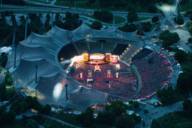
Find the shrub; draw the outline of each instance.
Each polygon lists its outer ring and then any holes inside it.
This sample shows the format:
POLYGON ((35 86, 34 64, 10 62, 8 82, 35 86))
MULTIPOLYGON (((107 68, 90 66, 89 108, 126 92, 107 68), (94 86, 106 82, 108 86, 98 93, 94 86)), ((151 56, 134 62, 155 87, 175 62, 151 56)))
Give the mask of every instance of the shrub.
POLYGON ((180 15, 179 15, 173 20, 175 20, 175 24, 176 22, 179 26, 180 25, 184 24, 184 20, 182 16, 180 15))
POLYGON ((102 26, 101 22, 95 21, 91 24, 91 26, 90 27, 94 29, 99 30, 103 27, 102 26))
POLYGON ((167 48, 173 44, 178 42, 180 40, 179 35, 175 32, 171 32, 167 30, 166 30, 162 32, 161 31, 159 38, 161 41, 162 39, 162 44, 164 48, 167 48))
POLYGON ((152 22, 155 23, 159 22, 159 17, 158 16, 154 16, 153 18, 152 16, 152 22))
POLYGON ((119 30, 123 31, 124 32, 132 32, 136 31, 137 28, 135 24, 125 24, 125 25, 119 28, 119 30))

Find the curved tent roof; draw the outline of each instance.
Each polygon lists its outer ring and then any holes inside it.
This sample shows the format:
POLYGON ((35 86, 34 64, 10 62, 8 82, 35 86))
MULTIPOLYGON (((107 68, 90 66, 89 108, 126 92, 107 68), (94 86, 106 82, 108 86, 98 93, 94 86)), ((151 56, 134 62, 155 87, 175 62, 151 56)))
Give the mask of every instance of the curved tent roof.
POLYGON ((26 86, 31 82, 35 80, 36 71, 36 67, 38 67, 37 72, 38 77, 43 76, 44 76, 57 73, 58 72, 60 72, 60 69, 57 67, 53 65, 47 61, 43 59, 29 60, 27 60, 21 59, 20 63, 16 70, 14 72, 15 79, 17 84, 19 84, 21 86, 26 86))

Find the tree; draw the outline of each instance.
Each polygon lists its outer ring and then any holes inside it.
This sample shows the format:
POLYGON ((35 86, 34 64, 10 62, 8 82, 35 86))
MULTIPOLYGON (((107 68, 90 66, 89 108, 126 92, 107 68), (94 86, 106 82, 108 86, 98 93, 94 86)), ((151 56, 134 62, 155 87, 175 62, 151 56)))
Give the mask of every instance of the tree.
POLYGON ((136 115, 136 114, 129 115, 125 114, 120 115, 122 116, 117 117, 116 122, 116 127, 119 128, 134 128, 136 124, 140 122, 141 121, 141 117, 136 115))
POLYGON ((176 43, 180 40, 179 35, 175 32, 171 32, 167 30, 166 30, 162 32, 161 32, 159 36, 159 39, 162 40, 162 44, 164 48, 167 48, 175 43, 176 43))
POLYGON ((99 30, 103 27, 102 26, 101 22, 95 21, 91 24, 91 26, 90 27, 94 29, 99 30))
POLYGON ((39 124, 37 123, 38 122, 32 119, 28 119, 26 122, 26 124, 27 128, 39 128, 39 124))
POLYGON ((40 111, 42 114, 49 114, 51 111, 51 106, 50 105, 46 105, 42 107, 40 111))
POLYGON ((184 24, 184 20, 182 16, 180 15, 179 15, 173 20, 175 20, 175 24, 176 22, 179 26, 180 25, 184 24))
POLYGON ((25 5, 25 4, 24 0, 2 0, 2 3, 5 4, 18 5, 25 5))
POLYGON ((8 58, 6 53, 1 53, 0 58, 0 66, 5 68, 6 64, 7 64, 8 58))
POLYGON ((10 110, 16 113, 16 114, 20 114, 25 112, 29 109, 29 105, 24 101, 20 100, 20 101, 12 103, 11 108, 10 106, 10 110))
POLYGON ((13 27, 6 22, 6 16, 10 16, 11 14, 8 12, 3 12, 5 13, 1 13, 0 20, 0 33, 1 31, 0 37, 1 45, 5 45, 6 46, 11 45, 13 35, 12 37, 13 29, 13 27))
POLYGON ((79 120, 82 125, 86 127, 91 127, 92 126, 94 121, 93 114, 93 110, 90 108, 89 108, 79 116, 79 120))
POLYGON ((132 23, 133 22, 138 20, 138 16, 135 10, 133 9, 129 11, 128 14, 127 18, 128 22, 132 23))
POLYGON ((145 35, 143 30, 142 29, 138 29, 136 33, 136 34, 140 36, 144 36, 145 35))
POLYGON ((57 25, 61 22, 61 18, 59 13, 56 13, 55 18, 54 24, 57 25))
POLYGON ((119 128, 133 128, 135 124, 135 121, 127 115, 123 115, 119 116, 116 120, 116 127, 119 128))
POLYGON ((43 33, 42 29, 43 25, 40 17, 42 17, 40 15, 36 14, 29 14, 29 17, 31 21, 29 27, 32 33, 33 32, 41 34, 43 33))
POLYGON ((4 83, 4 82, 0 84, 0 100, 2 101, 6 100, 6 87, 4 83))
POLYGON ((16 18, 14 14, 12 14, 11 17, 12 24, 15 29, 17 26, 16 18))
POLYGON ((12 77, 10 73, 8 72, 7 71, 3 82, 1 83, 0 88, 0 98, 2 101, 7 100, 8 100, 14 96, 16 95, 16 93, 13 83, 12 77))
POLYGON ((15 122, 15 117, 16 117, 15 113, 14 113, 10 111, 11 112, 6 112, 6 111, 2 109, 4 108, 0 108, 0 123, 1 125, 5 125, 10 124, 15 122))
POLYGON ((142 29, 144 32, 148 32, 152 30, 152 24, 149 22, 143 22, 142 24, 141 22, 142 29))
POLYGON ((102 111, 104 112, 99 112, 97 117, 96 120, 97 124, 103 124, 111 126, 114 125, 115 121, 115 117, 114 119, 115 115, 111 112, 107 111, 102 111))
POLYGON ((153 18, 152 16, 152 22, 155 23, 159 22, 159 17, 158 16, 154 16, 153 18))
MULTIPOLYGON (((16 43, 22 40, 24 40, 25 36, 24 32, 25 33, 26 22, 27 22, 25 17, 24 16, 20 16, 20 23, 17 27, 16 34, 17 32, 16 36, 17 34, 16 39, 16 43)), ((30 31, 28 28, 27 30, 27 35, 31 34, 30 33, 30 31)))
POLYGON ((95 0, 88 0, 88 2, 87 3, 92 5, 93 4, 97 1, 95 0))
POLYGON ((93 15, 94 18, 101 21, 108 23, 112 23, 113 19, 113 14, 111 12, 107 11, 95 11, 93 15))
POLYGON ((126 24, 123 26, 118 28, 122 31, 125 32, 132 32, 136 31, 137 28, 135 24, 126 24))
POLYGON ((26 21, 25 16, 20 16, 20 21, 21 25, 25 25, 26 21))
POLYGON ((175 51, 175 56, 176 60, 180 63, 186 63, 184 62, 189 61, 190 58, 189 55, 185 52, 181 50, 177 49, 175 51))
POLYGON ((13 85, 13 80, 11 74, 8 72, 6 72, 5 79, 4 80, 5 84, 11 86, 9 85, 13 85))
POLYGON ((127 107, 123 102, 119 101, 115 101, 113 102, 109 105, 107 105, 105 109, 107 109, 105 110, 113 113, 114 113, 114 116, 118 116, 122 114, 126 113, 127 107))
POLYGON ((191 22, 189 22, 188 26, 188 30, 192 35, 192 20, 191 22))
POLYGON ((56 14, 59 16, 56 16, 56 25, 64 29, 69 30, 73 30, 80 26, 82 22, 79 18, 79 15, 74 13, 66 12, 65 16, 64 20, 65 18, 65 22, 62 21, 60 16, 58 15, 60 14, 56 14))
POLYGON ((157 91, 157 95, 159 99, 163 105, 168 105, 174 103, 179 100, 181 100, 182 97, 177 90, 174 90, 170 85, 168 88, 162 89, 157 91))
POLYGON ((188 43, 192 44, 192 38, 191 36, 188 40, 188 43))
POLYGON ((32 108, 38 110, 36 111, 41 111, 42 109, 42 105, 41 105, 36 97, 27 96, 26 98, 25 96, 24 102, 26 102, 28 106, 28 108, 32 108))
POLYGON ((189 18, 192 22, 192 13, 189 17, 189 18))
POLYGON ((159 124, 158 120, 155 119, 152 121, 151 128, 162 128, 160 122, 159 124))
POLYGON ((43 108, 41 104, 36 100, 38 99, 28 96, 24 98, 19 98, 17 101, 13 102, 10 108, 10 110, 14 111, 15 113, 20 114, 25 112, 33 108, 34 109, 40 112, 41 112, 42 108, 43 108))
POLYGON ((44 28, 44 32, 48 32, 51 28, 50 21, 50 16, 51 15, 47 14, 45 23, 44 28))
POLYGON ((192 102, 190 100, 186 99, 185 101, 184 99, 183 106, 183 110, 185 113, 186 114, 192 117, 192 102))
POLYGON ((131 101, 133 100, 129 101, 129 105, 128 108, 131 109, 137 109, 141 106, 140 105, 137 101, 131 101))
POLYGON ((191 68, 189 67, 187 68, 190 70, 186 71, 185 71, 179 75, 179 77, 177 81, 177 88, 182 94, 187 96, 191 93, 192 89, 191 83, 192 81, 191 77, 192 78, 191 68))

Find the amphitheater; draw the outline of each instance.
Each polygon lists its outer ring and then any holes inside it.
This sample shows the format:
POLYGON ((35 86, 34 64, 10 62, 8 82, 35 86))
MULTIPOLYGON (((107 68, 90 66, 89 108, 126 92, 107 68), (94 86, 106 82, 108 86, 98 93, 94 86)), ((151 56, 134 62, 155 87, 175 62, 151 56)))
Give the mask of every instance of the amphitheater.
MULTIPOLYGON (((16 54, 12 53, 9 57, 8 67, 11 68, 13 65, 14 56, 16 59, 16 67, 11 71, 14 76, 14 79, 16 87, 27 90, 34 90, 40 102, 46 104, 50 104, 58 106, 66 106, 84 108, 93 104, 100 104, 119 99, 124 101, 132 99, 145 99, 150 97, 159 89, 175 82, 172 78, 175 71, 175 66, 177 63, 173 57, 169 55, 168 51, 165 50, 160 47, 155 47, 148 45, 144 45, 143 41, 132 33, 126 33, 114 28, 109 28, 98 30, 91 29, 88 25, 84 24, 72 31, 65 30, 55 26, 47 33, 43 35, 32 33, 24 40, 19 43, 16 50, 16 54), (128 76, 126 80, 132 84, 130 84, 118 87, 114 86, 112 91, 108 89, 103 90, 99 88, 94 88, 86 86, 86 84, 75 79, 66 73, 71 58, 84 52, 93 53, 111 53, 119 56, 121 63, 126 64, 128 69, 124 68, 123 70, 131 70, 133 74, 132 79, 128 76)), ((24 92, 29 95, 27 91, 24 92)))

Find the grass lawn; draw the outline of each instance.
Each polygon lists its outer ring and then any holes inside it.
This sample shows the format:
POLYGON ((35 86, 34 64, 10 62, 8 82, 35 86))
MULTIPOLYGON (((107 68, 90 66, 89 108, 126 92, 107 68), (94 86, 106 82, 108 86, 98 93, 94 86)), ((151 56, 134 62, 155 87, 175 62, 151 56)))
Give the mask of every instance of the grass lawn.
POLYGON ((126 19, 120 16, 114 16, 115 24, 119 24, 124 23, 126 19))
POLYGON ((139 16, 137 21, 139 21, 151 19, 151 17, 145 16, 139 16))

